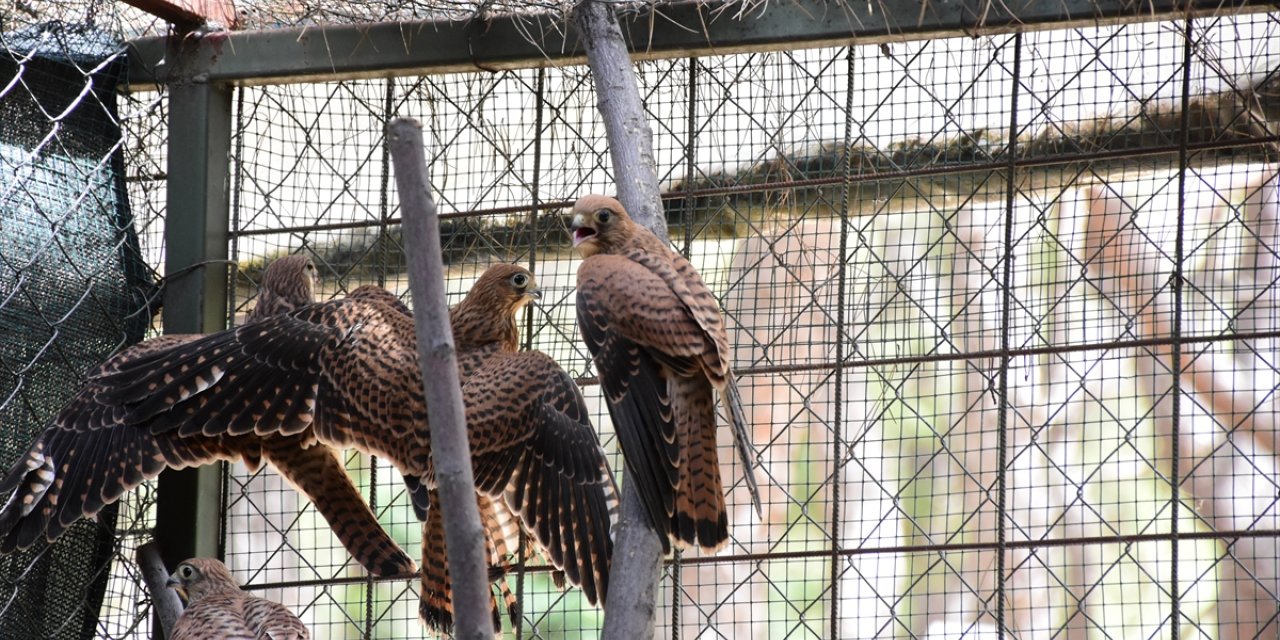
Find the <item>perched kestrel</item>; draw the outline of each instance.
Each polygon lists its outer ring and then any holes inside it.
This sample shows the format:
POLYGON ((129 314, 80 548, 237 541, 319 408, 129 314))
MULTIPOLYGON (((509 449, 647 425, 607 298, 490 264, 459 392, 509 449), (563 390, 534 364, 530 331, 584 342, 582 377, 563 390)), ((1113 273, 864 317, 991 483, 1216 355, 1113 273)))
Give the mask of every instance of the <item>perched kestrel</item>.
POLYGON ((695 545, 714 552, 728 540, 728 521, 715 438, 716 419, 714 391, 718 391, 726 408, 757 512, 761 509, 750 462, 748 428, 730 366, 731 351, 717 301, 692 265, 653 233, 633 222, 617 199, 589 194, 573 204, 573 244, 584 259, 578 270, 577 313, 582 336, 592 354, 628 470, 628 482, 634 482, 667 552, 673 538, 678 546, 695 545))
POLYGON ((485 272, 470 295, 451 310, 451 323, 457 348, 477 490, 503 499, 554 566, 594 604, 605 603, 613 544, 611 528, 617 516, 617 497, 611 470, 590 419, 586 402, 573 378, 550 357, 539 351, 521 351, 515 313, 521 305, 506 303, 507 313, 495 313, 513 293, 507 291, 525 291, 541 297, 532 273, 516 265, 496 265, 485 272))
MULTIPOLYGON (((611 526, 617 515, 617 499, 611 471, 589 418, 585 401, 573 379, 547 355, 536 351, 520 352, 516 313, 531 300, 541 296, 533 275, 524 267, 501 264, 488 268, 463 301, 451 309, 450 315, 467 420, 475 480, 480 494, 481 517, 489 533, 490 580, 500 579, 494 561, 508 557, 519 541, 502 525, 506 509, 518 515, 520 523, 547 558, 569 582, 579 586, 590 603, 604 603, 612 552, 611 526), (484 495, 494 499, 487 508, 484 495)), ((428 505, 424 534, 422 619, 434 628, 447 629, 453 620, 447 576, 432 568, 444 565, 443 531, 440 521, 432 519, 428 505)))
MULTIPOLYGON (((92 517, 103 507, 167 467, 184 468, 226 460, 242 460, 251 471, 257 469, 264 458, 316 507, 354 558, 375 576, 396 575, 417 571, 414 562, 383 530, 334 451, 309 434, 249 433, 232 437, 211 428, 206 432, 183 434, 171 430, 153 429, 131 417, 130 406, 117 398, 126 386, 121 379, 174 376, 181 371, 150 371, 146 369, 177 350, 198 349, 202 335, 164 335, 125 349, 97 367, 79 392, 0 483, 0 495, 8 498, 0 508, 0 553, 28 547, 43 535, 51 541, 79 517, 92 517)), ((250 323, 313 304, 315 268, 310 258, 295 255, 274 260, 264 272, 258 303, 249 316, 250 323)))
MULTIPOLYGON (((10 496, 0 510, 0 545, 27 546, 42 534, 51 537, 167 467, 179 468, 240 457, 252 466, 265 457, 296 483, 311 483, 308 468, 340 468, 331 450, 351 448, 389 460, 404 477, 418 510, 428 516, 419 498, 434 482, 430 440, 413 320, 397 302, 369 290, 344 299, 303 306, 291 312, 258 319, 237 328, 143 352, 99 370, 0 484, 0 496, 10 496)), ((515 313, 539 294, 531 273, 516 265, 498 265, 486 271, 451 316, 463 379, 463 393, 477 488, 489 498, 503 501, 533 535, 545 556, 594 602, 603 602, 612 547, 610 528, 617 509, 612 477, 575 382, 544 353, 519 352, 515 313)), ((337 532, 345 514, 353 523, 376 522, 354 488, 339 508, 331 508, 350 480, 326 473, 324 482, 303 489, 337 532)), ((398 561, 404 554, 379 528, 338 534, 354 555, 398 561)), ((404 563, 391 562, 373 573, 401 573, 404 563)))
POLYGON ((247 315, 246 322, 289 312, 314 302, 317 272, 313 261, 305 255, 297 254, 274 259, 264 271, 255 306, 247 315))
POLYGON ((208 558, 193 558, 180 563, 167 582, 168 586, 177 590, 188 605, 175 624, 169 640, 309 640, 311 634, 297 617, 281 604, 247 594, 242 591, 223 562, 208 558))

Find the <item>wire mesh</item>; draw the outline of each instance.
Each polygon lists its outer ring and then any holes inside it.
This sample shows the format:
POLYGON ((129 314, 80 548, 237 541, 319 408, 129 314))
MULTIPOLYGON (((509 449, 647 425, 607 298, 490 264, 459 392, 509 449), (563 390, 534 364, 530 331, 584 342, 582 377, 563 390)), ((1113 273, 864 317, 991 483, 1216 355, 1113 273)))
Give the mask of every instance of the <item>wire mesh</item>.
MULTIPOLYGON (((872 45, 671 59, 638 63, 672 244, 696 265, 725 308, 764 493, 764 518, 754 516, 725 430, 720 457, 727 470, 732 541, 716 556, 687 551, 666 566, 659 594, 660 635, 675 638, 1274 637, 1280 615, 1274 389, 1277 385, 1277 135, 1280 14, 1267 13, 872 45)), ((545 296, 523 322, 527 346, 547 352, 579 379, 616 474, 627 478, 574 316, 574 271, 563 211, 581 193, 615 191, 588 70, 569 67, 237 88, 231 163, 233 322, 251 307, 261 269, 275 256, 304 251, 321 267, 324 299, 372 281, 407 297, 404 251, 383 132, 391 117, 412 116, 424 121, 454 302, 488 263, 513 260, 533 267, 545 296)), ((268 469, 253 474, 235 464, 226 469, 225 555, 229 567, 252 592, 285 602, 321 637, 418 638, 416 581, 366 579, 315 511, 268 469)), ((146 258, 161 263, 165 113, 163 95, 138 94, 125 101, 139 125, 129 132, 129 190, 146 258)), ((517 572, 522 618, 507 636, 553 638, 598 636, 602 615, 575 591, 555 589, 546 566, 534 559, 517 572)), ((399 478, 388 463, 349 453, 345 462, 389 533, 411 551, 420 535, 399 478)), ((104 637, 142 637, 150 627, 127 604, 102 609, 104 637)))
MULTIPOLYGON (((7 30, 0 38, 0 122, 0 298, 0 422, 5 426, 0 438, 6 463, 16 460, 77 387, 89 369, 115 350, 141 340, 148 327, 157 292, 135 230, 149 225, 137 223, 126 188, 124 129, 136 123, 135 105, 116 95, 126 69, 122 45, 103 30, 63 23, 48 23, 7 30)), ((134 549, 145 537, 153 492, 145 486, 122 502, 102 510, 95 522, 77 522, 54 546, 40 542, 0 560, 0 635, 9 638, 129 637, 145 626, 149 611, 132 558, 134 549)))

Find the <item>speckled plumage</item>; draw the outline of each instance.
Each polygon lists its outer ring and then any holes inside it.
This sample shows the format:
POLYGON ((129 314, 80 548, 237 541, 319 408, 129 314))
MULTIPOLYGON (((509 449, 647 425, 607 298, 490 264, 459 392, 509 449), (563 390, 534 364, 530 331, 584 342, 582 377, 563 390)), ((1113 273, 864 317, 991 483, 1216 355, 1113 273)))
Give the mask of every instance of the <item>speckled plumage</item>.
MULTIPOLYGON (((175 389, 196 389, 205 381, 188 379, 185 387, 180 383, 183 365, 171 366, 179 354, 200 353, 204 338, 198 335, 164 335, 133 346, 110 358, 89 375, 86 384, 50 424, 25 456, 0 483, 0 496, 10 497, 0 509, 0 553, 28 547, 42 536, 51 541, 79 517, 93 517, 100 509, 164 469, 192 467, 224 460, 243 460, 252 471, 265 459, 315 505, 353 557, 375 575, 394 575, 417 570, 411 558, 384 532, 333 450, 319 442, 312 433, 283 435, 276 431, 229 433, 217 429, 222 418, 205 416, 203 429, 174 430, 165 426, 180 417, 170 416, 157 420, 141 419, 135 412, 141 402, 151 402, 162 412, 171 396, 148 397, 144 391, 159 378, 171 378, 175 389)), ((290 256, 273 261, 265 271, 259 301, 250 319, 260 321, 313 303, 315 268, 305 256, 290 256)), ((208 390, 214 398, 236 390, 230 379, 208 390)), ((209 404, 193 397, 176 405, 186 408, 209 404)))
POLYGON ((290 312, 302 306, 313 303, 317 272, 313 261, 305 255, 295 254, 273 260, 263 272, 262 281, 259 286, 258 299, 255 306, 247 316, 246 321, 251 322, 263 318, 290 312))
MULTIPOLYGON (((468 426, 474 475, 479 492, 495 499, 488 516, 482 500, 482 516, 489 523, 502 521, 504 509, 514 513, 548 560, 573 584, 578 585, 591 603, 604 603, 612 552, 611 527, 617 516, 617 500, 611 472, 589 419, 585 402, 573 379, 548 356, 536 351, 520 352, 515 314, 528 301, 516 293, 536 289, 534 278, 525 268, 512 265, 494 265, 482 275, 466 298, 450 311, 468 426)), ((490 524, 491 560, 509 555, 517 543, 509 534, 498 535, 499 526, 490 524)), ((420 611, 425 621, 440 620, 439 628, 448 628, 453 612, 424 599, 420 611)), ((424 553, 422 564, 441 563, 444 549, 442 536, 432 555, 424 553)), ((424 584, 424 592, 447 592, 447 583, 424 584)))
POLYGON ((695 545, 714 552, 728 540, 728 522, 715 439, 716 420, 714 391, 719 391, 728 412, 757 512, 760 507, 749 458, 747 426, 730 367, 731 352, 718 303, 692 265, 651 232, 633 222, 617 199, 592 194, 579 199, 573 207, 574 244, 584 259, 578 270, 577 318, 584 340, 593 356, 628 469, 628 482, 634 482, 667 552, 673 540, 678 546, 695 545))
MULTIPOLYGON (((92 516, 105 504, 167 467, 180 468, 240 457, 252 467, 265 458, 304 490, 338 532, 344 515, 359 523, 368 509, 357 493, 346 503, 335 503, 332 493, 346 490, 336 475, 321 473, 326 482, 312 481, 316 469, 341 469, 333 449, 352 448, 383 458, 398 468, 424 517, 429 515, 418 499, 433 482, 430 441, 413 321, 394 297, 367 290, 344 299, 302 306, 288 313, 261 318, 237 328, 190 340, 169 342, 102 367, 44 433, 28 458, 35 466, 20 463, 0 485, 0 495, 14 496, 0 511, 0 534, 9 548, 28 545, 45 532, 52 538, 81 516, 92 516), (326 512, 329 503, 349 509, 326 512)), ((513 264, 489 268, 452 314, 477 483, 484 495, 514 512, 548 556, 594 602, 604 601, 612 542, 609 531, 617 510, 612 478, 575 382, 544 353, 515 353, 518 343, 514 315, 537 291, 531 273, 513 264)), ((343 543, 375 574, 399 573, 410 562, 386 535, 347 535, 343 543)))
MULTIPOLYGON (((452 585, 446 560, 447 549, 438 492, 432 488, 427 494, 428 508, 422 527, 422 568, 419 613, 424 622, 433 629, 450 630, 454 623, 454 607, 452 599, 452 585)), ((489 568, 488 580, 497 586, 513 625, 519 617, 518 604, 506 580, 506 574, 515 559, 515 553, 519 546, 519 526, 504 501, 478 492, 477 499, 482 528, 485 532, 485 553, 489 568)), ((502 629, 498 601, 490 592, 491 615, 495 631, 502 629)))
POLYGON ((222 562, 208 558, 192 558, 179 564, 166 584, 178 591, 187 602, 186 608, 175 624, 170 634, 170 640, 309 640, 310 635, 307 629, 295 615, 281 604, 244 593, 222 562))

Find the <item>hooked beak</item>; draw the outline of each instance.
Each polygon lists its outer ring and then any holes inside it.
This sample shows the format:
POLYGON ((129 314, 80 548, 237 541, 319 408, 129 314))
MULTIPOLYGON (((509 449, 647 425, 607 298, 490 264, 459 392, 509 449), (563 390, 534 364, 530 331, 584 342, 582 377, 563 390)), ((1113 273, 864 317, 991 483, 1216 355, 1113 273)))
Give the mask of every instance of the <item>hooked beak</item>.
POLYGON ((175 576, 170 576, 166 581, 165 586, 171 588, 177 588, 181 584, 179 579, 175 576))
POLYGON ((542 294, 540 288, 536 286, 525 291, 525 295, 529 296, 534 300, 539 300, 542 298, 542 294))
POLYGON ((583 242, 596 235, 596 230, 587 225, 587 221, 585 215, 580 213, 575 215, 571 222, 570 228, 572 232, 572 246, 577 247, 583 242))

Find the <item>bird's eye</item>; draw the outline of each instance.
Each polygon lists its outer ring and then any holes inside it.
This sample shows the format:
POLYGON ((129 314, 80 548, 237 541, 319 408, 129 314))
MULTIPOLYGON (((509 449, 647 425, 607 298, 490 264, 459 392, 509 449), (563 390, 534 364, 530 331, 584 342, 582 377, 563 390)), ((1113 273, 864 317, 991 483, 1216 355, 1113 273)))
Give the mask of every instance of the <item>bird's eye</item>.
POLYGON ((179 571, 180 577, 186 579, 190 579, 194 574, 194 570, 190 565, 185 565, 181 567, 180 566, 179 571))
POLYGON ((528 276, 522 273, 518 273, 512 277, 512 283, 519 288, 523 288, 527 285, 529 280, 528 276))
POLYGON ((610 210, 606 209, 602 209, 596 212, 596 219, 601 223, 606 223, 610 221, 611 215, 610 210))

